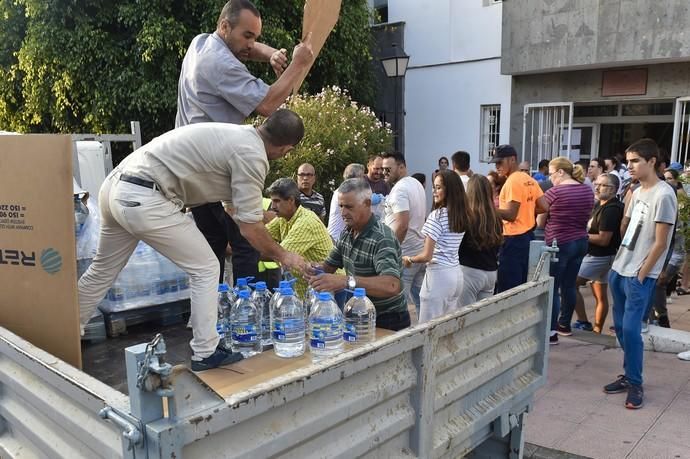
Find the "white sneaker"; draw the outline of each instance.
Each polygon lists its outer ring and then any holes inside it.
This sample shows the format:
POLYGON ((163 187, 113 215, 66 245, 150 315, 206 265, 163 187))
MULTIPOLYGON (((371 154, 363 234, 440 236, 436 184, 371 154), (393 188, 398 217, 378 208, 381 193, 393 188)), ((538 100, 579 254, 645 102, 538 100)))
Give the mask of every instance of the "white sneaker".
POLYGON ((642 322, 641 327, 641 333, 643 334, 648 333, 649 329, 649 324, 646 322, 642 322))
POLYGON ((677 357, 682 360, 689 361, 690 361, 690 350, 686 351, 685 351, 678 354, 677 357))

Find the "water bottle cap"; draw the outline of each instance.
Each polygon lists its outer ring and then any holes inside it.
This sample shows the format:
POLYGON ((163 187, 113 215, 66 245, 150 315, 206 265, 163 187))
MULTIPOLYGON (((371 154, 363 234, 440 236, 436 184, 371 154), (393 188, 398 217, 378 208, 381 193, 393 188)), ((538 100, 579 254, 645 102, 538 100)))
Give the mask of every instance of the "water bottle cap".
POLYGON ((331 299, 331 297, 330 293, 326 292, 320 292, 318 295, 318 299, 321 301, 327 301, 331 299))
POLYGON ((228 292, 229 290, 229 286, 225 283, 223 283, 218 285, 218 292, 228 292))
POLYGON ((238 278, 237 281, 237 286, 240 287, 246 287, 248 286, 248 282, 247 278, 238 278))
POLYGON ((288 286, 280 289, 280 293, 282 296, 293 295, 294 293, 292 288, 288 286))
POLYGON ((291 286, 289 285, 291 284, 287 281, 281 280, 279 283, 279 289, 280 289, 291 286))
POLYGON ((264 291, 268 288, 267 287, 266 283, 262 281, 258 281, 255 285, 255 290, 260 291, 264 291))
POLYGON ((355 288, 354 291, 354 296, 359 298, 364 297, 366 296, 366 292, 365 288, 355 288))
POLYGON ((250 298, 250 291, 248 290, 240 290, 239 293, 239 298, 242 299, 246 299, 250 298))

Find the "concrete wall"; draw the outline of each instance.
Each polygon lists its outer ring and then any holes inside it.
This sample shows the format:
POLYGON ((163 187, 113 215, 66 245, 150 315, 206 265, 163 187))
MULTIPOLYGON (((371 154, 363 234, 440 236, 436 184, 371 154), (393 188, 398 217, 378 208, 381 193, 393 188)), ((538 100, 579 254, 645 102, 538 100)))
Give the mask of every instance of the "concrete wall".
POLYGON ((510 77, 500 75, 500 50, 501 4, 483 6, 483 0, 388 0, 389 21, 405 21, 405 51, 411 57, 405 82, 405 131, 406 155, 409 172, 424 172, 429 180, 440 156, 449 156, 455 151, 463 149, 472 154, 472 170, 484 173, 489 170, 488 164, 480 163, 477 156, 480 139, 480 104, 501 104, 504 115, 500 133, 507 141, 510 97, 510 77))
POLYGON ((602 70, 590 70, 531 75, 512 76, 512 95, 510 141, 521 151, 522 133, 522 121, 524 105, 530 103, 553 102, 586 102, 601 101, 602 103, 626 100, 657 99, 670 99, 690 95, 690 63, 673 63, 675 64, 652 65, 648 66, 648 73, 647 94, 643 96, 615 97, 601 97, 602 70))
POLYGON ((596 68, 645 63, 690 61, 690 2, 686 0, 517 0, 503 3, 502 72, 506 74, 517 74, 581 68, 596 68))

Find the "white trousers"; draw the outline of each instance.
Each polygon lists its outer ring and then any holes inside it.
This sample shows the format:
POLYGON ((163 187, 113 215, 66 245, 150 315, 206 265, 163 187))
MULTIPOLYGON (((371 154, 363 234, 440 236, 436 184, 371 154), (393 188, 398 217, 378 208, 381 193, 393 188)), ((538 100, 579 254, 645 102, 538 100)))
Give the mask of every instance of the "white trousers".
POLYGON ((422 285, 420 295, 420 301, 421 299, 419 322, 422 323, 441 316, 447 314, 457 311, 460 307, 460 296, 463 289, 463 276, 459 266, 450 267, 436 264, 431 264, 426 267, 426 271, 422 285))
POLYGON ((497 271, 486 271, 465 266, 461 266, 464 282, 464 287, 461 295, 460 302, 461 306, 466 306, 489 297, 493 295, 497 277, 497 271))
POLYGON ((120 173, 116 169, 106 179, 99 192, 99 204, 101 215, 101 222, 97 252, 93 262, 78 282, 81 326, 85 325, 127 262, 140 239, 169 259, 190 276, 191 300, 191 322, 194 338, 189 342, 196 360, 210 356, 216 348, 220 339, 216 330, 217 314, 217 284, 220 273, 219 263, 208 243, 193 221, 185 216, 177 206, 158 191, 119 180, 120 173))

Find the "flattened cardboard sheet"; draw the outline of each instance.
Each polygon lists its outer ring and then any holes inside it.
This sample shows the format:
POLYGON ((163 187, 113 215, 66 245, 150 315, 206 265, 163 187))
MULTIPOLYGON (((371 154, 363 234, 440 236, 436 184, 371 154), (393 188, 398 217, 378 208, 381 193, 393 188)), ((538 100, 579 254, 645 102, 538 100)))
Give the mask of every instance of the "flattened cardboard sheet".
MULTIPOLYGON (((312 33, 311 43, 314 56, 313 64, 338 20, 341 6, 341 0, 306 0, 304 10, 302 40, 304 41, 309 33, 312 33)), ((305 69, 293 89, 293 93, 297 93, 308 73, 311 67, 305 69)))
MULTIPOLYGON (((227 366, 196 373, 198 377, 219 395, 224 398, 243 391, 274 378, 282 376, 294 370, 304 368, 312 364, 311 354, 307 351, 303 356, 296 358, 281 358, 271 349, 249 358, 227 366)), ((385 329, 376 329, 376 339, 378 340, 396 333, 385 329)))
POLYGON ((0 325, 77 368, 81 368, 81 354, 79 324, 79 311, 76 286, 76 261, 72 166, 72 139, 65 135, 0 135, 0 293, 0 325))

